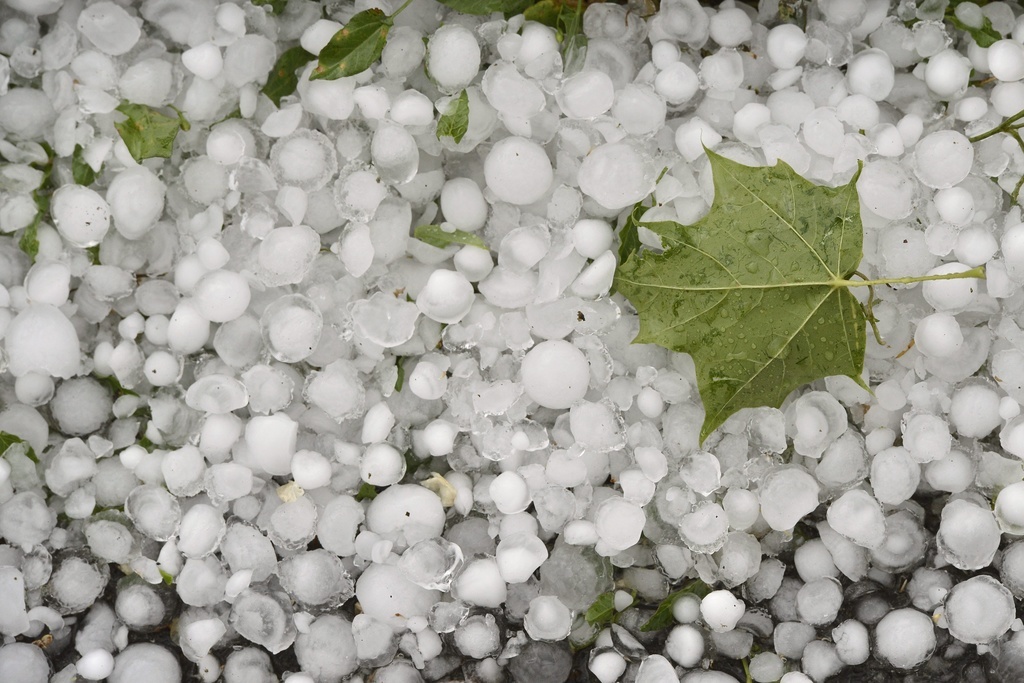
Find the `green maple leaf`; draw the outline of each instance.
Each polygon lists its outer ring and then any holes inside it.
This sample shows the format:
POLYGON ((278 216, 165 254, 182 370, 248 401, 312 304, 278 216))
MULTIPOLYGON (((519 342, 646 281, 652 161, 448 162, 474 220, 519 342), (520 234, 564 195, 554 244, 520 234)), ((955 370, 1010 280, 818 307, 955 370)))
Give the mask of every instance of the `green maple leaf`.
POLYGON ((358 74, 369 68, 382 54, 393 19, 377 7, 356 13, 349 22, 332 37, 330 41, 320 52, 318 65, 310 75, 310 80, 333 80, 358 74))
POLYGON ((176 117, 167 116, 148 106, 130 103, 124 103, 116 109, 127 117, 124 121, 116 122, 114 126, 134 159, 139 162, 145 159, 155 157, 170 158, 176 136, 179 130, 189 130, 190 126, 181 114, 176 117))
MULTIPOLYGON (((804 384, 832 375, 845 375, 862 384, 867 317, 861 304, 849 291, 851 287, 939 279, 943 276, 881 280, 851 280, 862 258, 863 231, 854 179, 838 188, 814 186, 781 161, 774 167, 750 168, 708 151, 716 193, 711 213, 690 227, 671 222, 643 223, 661 237, 665 253, 632 255, 618 269, 614 287, 633 303, 640 315, 640 332, 634 342, 655 344, 692 355, 706 415, 700 436, 701 442, 739 408, 780 405, 787 395, 804 384)), ((983 271, 975 269, 954 277, 982 277, 983 271)))

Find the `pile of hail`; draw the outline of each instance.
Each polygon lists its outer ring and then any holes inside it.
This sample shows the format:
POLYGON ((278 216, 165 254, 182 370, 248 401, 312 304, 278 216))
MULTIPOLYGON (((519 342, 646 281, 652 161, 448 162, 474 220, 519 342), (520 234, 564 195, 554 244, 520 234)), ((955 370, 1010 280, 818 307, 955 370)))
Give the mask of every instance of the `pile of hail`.
POLYGON ((1024 169, 1024 10, 1016 0, 760 0, 628 0, 2 0, 0 14, 0 680, 4 683, 365 683, 614 683, 1024 681, 1024 539, 1024 219, 1019 201, 1024 169), (864 233, 862 272, 875 279, 984 270, 987 277, 875 286, 861 377, 832 376, 797 389, 780 405, 742 409, 702 439, 705 412, 691 355, 636 342, 642 313, 615 286, 627 226, 635 252, 657 254, 664 244, 637 219, 693 225, 716 202, 709 151, 750 167, 785 165, 823 188, 855 183, 864 233))

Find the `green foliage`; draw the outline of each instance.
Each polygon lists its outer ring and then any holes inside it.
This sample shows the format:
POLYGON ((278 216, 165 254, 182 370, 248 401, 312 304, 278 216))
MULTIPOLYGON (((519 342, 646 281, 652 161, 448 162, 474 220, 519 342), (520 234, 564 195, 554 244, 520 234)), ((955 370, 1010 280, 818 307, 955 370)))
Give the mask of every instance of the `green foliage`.
POLYGON ((82 155, 84 150, 80 145, 76 145, 72 157, 72 176, 75 183, 81 185, 86 186, 90 185, 95 181, 97 174, 92 168, 84 159, 82 155))
POLYGON ((393 19, 378 8, 372 8, 358 13, 352 17, 348 24, 336 33, 320 53, 318 65, 310 76, 310 80, 333 80, 358 74, 369 68, 381 56, 393 19))
POLYGON ((453 100, 447 112, 440 117, 437 127, 436 135, 438 139, 444 136, 452 137, 456 144, 460 143, 468 130, 469 120, 469 105, 468 92, 464 89, 457 99, 453 100))
POLYGON ((148 106, 131 103, 124 103, 116 109, 126 116, 126 120, 113 124, 123 140, 134 159, 139 162, 148 158, 170 158, 176 136, 179 130, 187 130, 191 127, 180 113, 175 117, 165 115, 148 106))
POLYGON ((159 568, 160 575, 165 585, 170 586, 174 584, 174 577, 170 574, 159 568))
POLYGON ((625 263, 630 255, 638 253, 642 245, 639 238, 638 227, 641 222, 642 217, 649 207, 644 206, 642 202, 638 202, 633 208, 622 228, 620 232, 620 243, 618 251, 620 263, 625 263))
POLYGON ((282 98, 295 92, 299 81, 296 71, 302 68, 315 57, 301 47, 297 46, 282 53, 275 64, 269 75, 267 82, 262 91, 278 108, 282 98))
POLYGON ((582 29, 582 16, 587 0, 540 0, 523 11, 525 19, 547 25, 555 29, 557 38, 563 48, 564 72, 569 73, 574 72, 577 66, 581 66, 587 39, 582 29))
POLYGON ((965 31, 971 36, 980 47, 985 48, 989 47, 997 41, 1003 39, 1000 33, 995 30, 989 18, 984 16, 982 27, 978 27, 970 26, 960 21, 952 11, 947 13, 946 18, 955 28, 965 31))
MULTIPOLYGON (((620 611, 615 609, 615 595, 617 591, 613 590, 600 595, 595 601, 587 610, 585 614, 585 619, 587 623, 598 628, 602 628, 610 624, 615 622, 620 611)), ((636 599, 636 591, 630 591, 634 601, 631 605, 635 603, 636 599)))
POLYGON ((512 15, 522 12, 533 4, 532 0, 437 0, 443 5, 460 13, 474 15, 488 15, 495 12, 501 12, 507 15, 512 15))
POLYGON ((405 375, 404 364, 406 357, 404 356, 399 356, 395 358, 395 365, 397 373, 394 390, 397 392, 401 391, 404 384, 405 375))
POLYGON ((34 463, 38 464, 39 460, 34 451, 24 439, 13 434, 6 432, 0 431, 0 457, 4 456, 11 447, 16 446, 22 447, 25 455, 34 463))
POLYGON ((487 244, 478 236, 472 233, 459 230, 448 232, 444 230, 438 225, 421 225, 414 230, 414 237, 419 240, 438 248, 444 248, 453 244, 459 244, 473 246, 488 250, 487 244))
POLYGON ((850 287, 984 276, 981 269, 952 275, 851 281, 862 258, 863 233, 854 178, 846 185, 832 189, 811 184, 782 162, 771 168, 750 168, 708 151, 716 193, 711 213, 690 227, 671 222, 642 223, 661 237, 664 254, 633 254, 619 266, 614 287, 631 301, 640 315, 640 332, 634 342, 655 344, 692 355, 706 414, 700 437, 702 441, 738 409, 768 405, 778 407, 790 392, 808 382, 839 374, 862 382, 867 316, 850 287))
POLYGON ((702 598, 711 592, 711 588, 701 580, 696 579, 686 584, 683 588, 671 593, 660 602, 655 612, 649 620, 641 626, 640 630, 644 632, 657 631, 667 628, 675 623, 673 612, 674 605, 682 596, 691 595, 702 598))
POLYGON ((22 234, 18 242, 18 246, 21 251, 28 255, 32 262, 35 262, 40 246, 38 238, 38 228, 41 222, 42 214, 40 211, 36 216, 32 222, 25 230, 22 234))
POLYGON ((378 495, 379 491, 373 485, 363 482, 355 496, 355 501, 372 500, 378 495))

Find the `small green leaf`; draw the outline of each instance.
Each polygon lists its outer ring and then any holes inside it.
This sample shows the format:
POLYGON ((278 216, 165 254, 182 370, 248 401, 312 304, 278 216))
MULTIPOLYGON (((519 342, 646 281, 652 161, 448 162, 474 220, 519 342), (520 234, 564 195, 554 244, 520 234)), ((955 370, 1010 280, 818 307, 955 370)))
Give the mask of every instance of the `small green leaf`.
POLYGON ((638 202, 633 209, 627 218, 620 232, 620 244, 618 252, 620 263, 625 263, 631 254, 638 253, 642 245, 639 238, 638 227, 643 215, 649 208, 638 202))
POLYGON ((174 577, 170 574, 159 568, 159 572, 165 585, 170 586, 174 584, 174 577))
POLYGON ((374 8, 360 12, 353 16, 347 25, 337 32, 320 52, 318 65, 310 76, 310 80, 324 79, 331 80, 355 75, 363 72, 379 59, 385 45, 388 33, 393 21, 381 9, 374 8))
POLYGON ((283 52, 275 64, 262 91, 279 108, 281 99, 295 92, 299 81, 296 71, 302 68, 316 57, 300 47, 297 46, 283 52))
POLYGON ((76 145, 72 158, 72 176, 75 183, 81 185, 86 186, 90 185, 95 181, 97 174, 92 168, 84 159, 82 155, 84 150, 80 145, 76 145))
POLYGON ((438 225, 421 225, 414 230, 414 237, 425 243, 438 248, 444 248, 453 244, 459 244, 478 247, 482 249, 488 249, 486 243, 475 234, 459 230, 448 232, 444 230, 438 225))
POLYGON ((469 105, 468 92, 464 89, 456 100, 452 102, 447 112, 440 117, 437 127, 436 135, 439 140, 443 136, 453 137, 455 144, 460 143, 468 130, 469 120, 469 105))
POLYGON ((969 26, 960 21, 952 11, 947 14, 946 19, 952 23, 955 28, 965 31, 975 40, 979 47, 985 48, 989 47, 997 41, 1002 39, 1002 35, 994 29, 990 20, 987 16, 983 18, 983 23, 981 27, 977 27, 969 26))
POLYGON ((560 14, 563 10, 563 3, 559 0, 540 0, 523 11, 525 20, 541 23, 550 27, 557 28, 558 19, 560 14))
POLYGON ((522 12, 533 4, 533 0, 437 0, 443 5, 460 13, 474 15, 486 15, 496 12, 502 12, 507 15, 514 15, 522 12))
POLYGON ((401 392, 404 382, 405 374, 404 368, 405 356, 398 356, 395 363, 397 372, 397 376, 395 386, 395 392, 401 392))
POLYGON ((101 265, 100 254, 100 245, 94 245, 96 246, 89 247, 84 250, 88 253, 90 257, 90 262, 94 265, 101 265))
POLYGON ((25 253, 34 262, 38 254, 40 246, 38 238, 38 227, 40 223, 41 215, 40 213, 24 231, 18 243, 19 249, 25 253))
POLYGON ((189 123, 180 115, 175 117, 167 116, 147 106, 130 103, 124 103, 116 109, 126 116, 126 120, 114 124, 117 130, 134 159, 139 162, 145 159, 154 157, 167 158, 171 156, 175 139, 179 130, 188 130, 189 123))
POLYGON ((38 464, 39 461, 34 451, 27 441, 16 435, 6 432, 0 431, 0 457, 6 454, 11 447, 20 444, 24 446, 24 454, 34 463, 38 464))
POLYGON ((643 632, 657 631, 669 627, 675 623, 673 612, 675 602, 685 595, 693 595, 702 598, 711 592, 710 586, 696 578, 681 589, 670 594, 660 602, 655 612, 649 620, 639 628, 643 632))
POLYGON ((376 487, 368 483, 363 483, 354 497, 356 501, 373 500, 379 493, 376 487))
MULTIPOLYGON (((618 591, 614 590, 600 595, 588 609, 585 614, 585 619, 588 624, 599 628, 615 622, 619 615, 620 611, 615 608, 615 596, 618 591)), ((636 601, 636 591, 630 591, 632 598, 631 607, 636 601)))
POLYGON ((287 4, 287 0, 252 0, 252 4, 256 6, 269 8, 272 14, 279 15, 283 13, 287 4))

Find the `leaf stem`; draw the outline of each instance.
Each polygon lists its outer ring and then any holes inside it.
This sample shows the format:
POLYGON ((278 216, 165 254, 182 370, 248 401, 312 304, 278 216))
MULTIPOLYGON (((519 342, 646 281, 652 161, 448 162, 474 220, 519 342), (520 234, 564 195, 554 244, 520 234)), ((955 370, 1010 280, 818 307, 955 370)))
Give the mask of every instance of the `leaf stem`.
POLYGON ((413 0, 406 0, 402 5, 388 17, 392 19, 395 17, 407 8, 411 4, 413 0))
POLYGON ((993 136, 1001 132, 1009 132, 1013 124, 1024 118, 1024 110, 1023 110, 1006 119, 997 126, 983 133, 970 137, 968 141, 975 143, 993 136))
POLYGON ((940 274, 932 275, 866 280, 837 280, 836 285, 851 287, 898 284, 906 284, 929 281, 976 278, 985 280, 985 270, 983 266, 978 266, 967 271, 956 273, 940 274))

